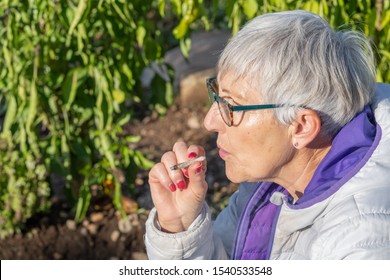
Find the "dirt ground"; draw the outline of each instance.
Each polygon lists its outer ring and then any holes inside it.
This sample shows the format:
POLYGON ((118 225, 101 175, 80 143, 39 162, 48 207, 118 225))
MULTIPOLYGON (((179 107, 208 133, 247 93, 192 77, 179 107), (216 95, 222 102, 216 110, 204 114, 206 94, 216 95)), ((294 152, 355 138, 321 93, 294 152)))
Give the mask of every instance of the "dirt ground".
MULTIPOLYGON (((137 176, 135 194, 134 198, 138 205, 138 212, 129 215, 129 223, 124 227, 119 221, 118 215, 108 200, 96 202, 83 221, 78 224, 74 222, 66 203, 59 201, 53 203, 52 209, 49 214, 35 216, 29 220, 24 231, 9 237, 0 241, 0 259, 132 259, 147 259, 143 241, 144 225, 150 210, 153 206, 150 196, 147 175, 148 171, 140 171, 137 176)), ((175 142, 180 140, 192 144, 204 145, 207 153, 208 169, 206 177, 209 187, 206 199, 211 207, 214 216, 226 205, 229 195, 237 189, 237 185, 229 182, 225 176, 223 161, 219 158, 215 143, 216 135, 208 132, 204 128, 202 122, 208 108, 200 105, 190 108, 184 108, 178 103, 170 108, 165 117, 161 118, 156 115, 148 116, 141 121, 132 122, 126 127, 127 133, 142 136, 142 140, 133 147, 142 151, 151 160, 158 161, 162 154, 170 149, 175 142)))

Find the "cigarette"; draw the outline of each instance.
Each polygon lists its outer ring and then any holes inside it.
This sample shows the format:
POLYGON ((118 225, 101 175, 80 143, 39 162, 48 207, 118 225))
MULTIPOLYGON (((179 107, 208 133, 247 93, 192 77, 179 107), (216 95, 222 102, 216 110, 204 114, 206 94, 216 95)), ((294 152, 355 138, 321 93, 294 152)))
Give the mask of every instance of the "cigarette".
POLYGON ((200 157, 184 162, 171 166, 170 169, 174 171, 175 170, 182 168, 185 168, 192 164, 192 163, 204 161, 207 158, 204 156, 200 156, 200 157))

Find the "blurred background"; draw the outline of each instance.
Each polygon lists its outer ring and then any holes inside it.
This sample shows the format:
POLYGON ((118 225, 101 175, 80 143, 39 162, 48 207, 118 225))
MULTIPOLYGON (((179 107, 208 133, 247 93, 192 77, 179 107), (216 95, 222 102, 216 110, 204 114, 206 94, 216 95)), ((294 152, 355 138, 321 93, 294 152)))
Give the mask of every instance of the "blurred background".
POLYGON ((335 28, 360 30, 369 37, 375 49, 378 82, 390 82, 390 0, 226 0, 27 0, 0 0, 0 259, 146 259, 143 241, 144 224, 152 206, 147 179, 148 170, 178 139, 193 144, 203 145, 207 151, 208 165, 207 180, 209 184, 207 199, 215 216, 227 205, 229 195, 238 188, 225 178, 223 162, 218 158, 214 135, 206 132, 202 124, 207 108, 206 78, 215 75, 215 64, 228 39, 248 20, 264 13, 298 9, 311 11, 325 18, 335 28))

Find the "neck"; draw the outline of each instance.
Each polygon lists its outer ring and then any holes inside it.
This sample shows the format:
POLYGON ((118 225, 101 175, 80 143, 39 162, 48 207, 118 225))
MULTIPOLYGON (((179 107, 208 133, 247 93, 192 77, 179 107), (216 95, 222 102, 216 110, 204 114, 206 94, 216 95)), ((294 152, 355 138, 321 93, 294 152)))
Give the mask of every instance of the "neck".
POLYGON ((322 160, 326 155, 332 146, 329 144, 324 147, 316 149, 306 148, 301 149, 296 151, 295 155, 290 162, 290 163, 283 167, 283 168, 279 173, 277 178, 275 178, 274 182, 284 187, 294 199, 294 200, 298 200, 304 193, 305 189, 309 183, 313 176, 315 171, 322 160))

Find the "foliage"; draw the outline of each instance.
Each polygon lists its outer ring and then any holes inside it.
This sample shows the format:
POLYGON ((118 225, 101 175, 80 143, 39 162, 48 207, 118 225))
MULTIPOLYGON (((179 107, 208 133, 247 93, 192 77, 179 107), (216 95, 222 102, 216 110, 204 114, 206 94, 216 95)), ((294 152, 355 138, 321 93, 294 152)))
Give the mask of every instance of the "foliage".
MULTIPOLYGON (((377 51, 377 80, 380 82, 390 82, 390 54, 389 50, 390 42, 390 1, 380 0, 358 0, 354 1, 340 0, 229 0, 225 1, 219 0, 171 0, 174 12, 179 19, 179 24, 176 25, 174 32, 176 38, 180 39, 180 44, 184 55, 188 54, 190 43, 189 37, 193 29, 198 27, 194 24, 198 21, 203 22, 206 29, 214 28, 215 26, 222 27, 226 26, 235 34, 244 23, 254 17, 265 13, 299 9, 310 11, 315 13, 326 19, 334 28, 343 28, 356 29, 362 31, 367 37, 371 39, 374 47, 377 51)), ((169 1, 159 0, 164 3, 169 1)))
POLYGON ((154 62, 157 68, 163 67, 161 63, 164 52, 163 39, 156 23, 159 19, 154 1, 149 1, 39 0, 35 1, 3 0, 0 4, 1 25, 0 60, 0 113, 5 116, 0 129, 0 216, 0 234, 4 235, 13 232, 35 212, 48 209, 51 183, 50 175, 55 174, 64 180, 68 196, 76 204, 76 220, 80 220, 85 214, 92 194, 91 186, 99 186, 100 191, 110 193, 116 207, 125 215, 122 209, 122 188, 132 186, 138 168, 149 168, 151 164, 140 152, 131 149, 131 143, 138 141, 140 137, 123 135, 123 127, 135 114, 136 108, 165 108, 171 104, 173 96, 170 81, 170 73, 167 69, 165 76, 155 75, 150 86, 160 89, 147 95, 143 90, 140 78, 144 68, 154 62))

